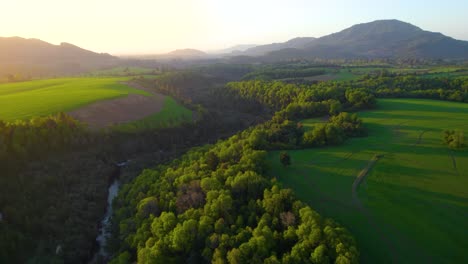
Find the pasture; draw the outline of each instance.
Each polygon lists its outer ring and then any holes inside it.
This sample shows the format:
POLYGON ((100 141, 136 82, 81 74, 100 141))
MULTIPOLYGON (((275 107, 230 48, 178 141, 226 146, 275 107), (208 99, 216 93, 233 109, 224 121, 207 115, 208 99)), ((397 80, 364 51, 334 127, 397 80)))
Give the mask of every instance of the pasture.
POLYGON ((127 96, 131 94, 145 95, 149 96, 149 93, 141 90, 135 89, 120 83, 128 78, 60 78, 58 79, 38 80, 34 81, 4 84, 0 84, 0 120, 12 121, 28 119, 37 116, 44 116, 60 112, 67 112, 101 100, 105 100, 114 99, 127 96))
MULTIPOLYGON (((414 99, 385 99, 378 101, 378 109, 358 113, 370 133, 368 137, 350 139, 340 146, 287 151, 291 155, 292 165, 284 168, 279 161, 279 151, 271 151, 268 156, 271 176, 276 177, 287 187, 294 189, 297 196, 323 215, 334 219, 348 228, 354 235, 360 248, 362 263, 468 263, 466 251, 468 245, 468 148, 454 151, 442 144, 441 135, 443 129, 463 129, 467 135, 468 127, 468 104, 414 99), (368 172, 361 184, 353 191, 353 184, 365 168, 368 172)), ((323 119, 319 119, 304 120, 306 130, 323 119)))
POLYGON ((61 112, 67 112, 77 119, 96 128, 102 128, 114 125, 116 129, 133 132, 139 130, 173 126, 184 122, 192 120, 192 112, 176 102, 173 98, 154 93, 149 90, 128 81, 128 77, 110 78, 64 78, 5 84, 0 85, 0 120, 9 121, 24 120, 39 116, 45 116, 61 112))

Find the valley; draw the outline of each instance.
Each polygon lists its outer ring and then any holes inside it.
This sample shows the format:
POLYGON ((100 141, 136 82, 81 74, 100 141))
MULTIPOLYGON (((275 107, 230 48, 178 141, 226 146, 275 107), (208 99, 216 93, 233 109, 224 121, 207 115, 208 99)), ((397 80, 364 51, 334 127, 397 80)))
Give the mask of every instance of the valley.
MULTIPOLYGON (((283 264, 296 263, 468 263, 468 224, 468 144, 465 139, 468 123, 468 42, 455 24, 438 23, 426 12, 407 23, 398 19, 380 19, 352 25, 349 21, 362 21, 368 6, 377 16, 384 4, 369 2, 356 8, 340 3, 346 15, 332 21, 330 9, 338 16, 338 8, 323 9, 334 1, 313 5, 303 1, 280 2, 210 3, 203 1, 147 2, 141 5, 126 3, 53 3, 49 0, 23 8, 16 1, 6 4, 13 10, 0 17, 5 26, 0 36, 0 263, 102 264, 153 263, 283 264), (15 34, 41 35, 52 42, 20 37, 15 34), (66 42, 56 42, 63 37, 97 51, 91 51, 66 42), (14 10, 35 10, 26 15, 37 18, 30 21, 14 10), (430 31, 444 28, 444 33, 430 31)), ((458 3, 452 19, 468 7, 458 3)), ((392 15, 402 2, 384 10, 392 15)))

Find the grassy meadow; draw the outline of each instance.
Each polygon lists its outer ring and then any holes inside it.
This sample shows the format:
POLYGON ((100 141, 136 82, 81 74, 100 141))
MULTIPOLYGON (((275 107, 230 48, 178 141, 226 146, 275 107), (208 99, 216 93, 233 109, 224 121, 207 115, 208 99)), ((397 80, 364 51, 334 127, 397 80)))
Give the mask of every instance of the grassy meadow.
POLYGON ((37 116, 44 116, 60 112, 67 112, 98 101, 124 97, 131 93, 136 94, 149 95, 147 92, 132 88, 119 82, 127 80, 129 78, 61 78, 57 79, 52 79, 24 82, 4 84, 0 84, 0 120, 12 121, 28 119, 37 116))
MULTIPOLYGON (((320 213, 335 220, 349 228, 355 237, 360 248, 362 263, 466 263, 468 259, 466 252, 468 232, 468 148, 452 151, 442 144, 441 136, 443 129, 461 129, 468 132, 468 105, 460 103, 412 99, 386 99, 378 101, 378 109, 359 113, 369 131, 368 137, 350 139, 342 146, 287 151, 291 155, 292 165, 284 168, 279 161, 279 151, 269 152, 270 175, 278 178, 285 186, 294 189, 298 197, 307 202, 320 213), (357 201, 353 198, 352 185, 360 171, 364 169, 376 154, 382 155, 370 170, 366 178, 357 190, 357 201)), ((319 118, 304 121, 305 128, 309 129, 316 123, 325 121, 319 118)))

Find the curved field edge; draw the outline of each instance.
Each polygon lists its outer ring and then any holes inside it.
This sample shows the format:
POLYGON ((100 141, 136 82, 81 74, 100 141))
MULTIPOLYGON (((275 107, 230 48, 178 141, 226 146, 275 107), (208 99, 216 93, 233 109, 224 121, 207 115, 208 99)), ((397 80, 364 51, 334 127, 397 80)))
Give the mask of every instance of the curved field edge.
MULTIPOLYGON (((361 250, 361 261, 365 263, 388 263, 396 260, 401 263, 422 262, 467 262, 465 250, 468 246, 467 236, 468 224, 465 220, 468 218, 468 153, 467 149, 451 152, 441 142, 442 129, 468 129, 468 104, 413 99, 386 99, 379 101, 377 109, 358 113, 369 130, 369 137, 350 139, 343 146, 290 151, 292 166, 285 168, 279 163, 279 152, 270 152, 268 160, 271 167, 271 174, 278 177, 285 186, 293 188, 300 198, 308 202, 320 213, 327 217, 332 217, 352 231, 361 250), (376 154, 384 154, 370 170, 358 190, 358 197, 369 214, 367 215, 359 211, 352 199, 352 185, 359 173, 376 154), (455 170, 453 160, 458 164, 455 170), (372 221, 376 223, 377 227, 373 227, 372 221)), ((304 122, 309 126, 320 121, 316 119, 304 122)))
POLYGON ((38 116, 44 116, 61 112, 68 112, 99 101, 114 99, 127 96, 130 94, 136 94, 148 96, 147 92, 130 87, 119 82, 128 80, 128 78, 60 78, 56 79, 40 80, 19 83, 3 84, 0 85, 0 119, 6 121, 23 120, 32 118, 38 116))
POLYGON ((163 108, 158 112, 148 116, 142 119, 134 121, 128 123, 115 126, 114 129, 124 132, 133 132, 145 130, 161 128, 170 127, 176 126, 184 123, 193 121, 193 112, 189 109, 180 104, 170 96, 165 96, 163 108))

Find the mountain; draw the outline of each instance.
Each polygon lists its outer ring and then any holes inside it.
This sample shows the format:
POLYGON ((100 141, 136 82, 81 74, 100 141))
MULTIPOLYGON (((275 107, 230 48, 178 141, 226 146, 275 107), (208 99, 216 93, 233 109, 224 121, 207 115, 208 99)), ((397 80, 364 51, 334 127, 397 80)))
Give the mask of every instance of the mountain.
POLYGON ((163 56, 170 57, 193 58, 202 57, 204 57, 208 55, 208 54, 202 51, 194 49, 178 49, 173 51, 163 55, 163 56))
POLYGON ((119 59, 108 54, 101 54, 80 48, 68 43, 62 43, 59 45, 55 45, 36 39, 28 39, 17 37, 12 37, 8 38, 0 38, 0 75, 11 74, 20 74, 32 76, 42 76, 79 73, 85 71, 110 66, 116 63, 119 59))
POLYGON ((236 54, 241 53, 249 49, 258 46, 254 44, 239 44, 241 45, 237 45, 224 49, 215 51, 214 53, 219 54, 229 54, 231 53, 236 54))
MULTIPOLYGON (((468 42, 454 39, 446 36, 440 33, 430 32, 405 22, 394 20, 379 20, 374 22, 359 24, 355 25, 342 31, 302 43, 302 47, 287 47, 287 44, 296 39, 283 43, 276 43, 262 46, 271 50, 265 54, 265 57, 271 60, 277 60, 297 58, 322 58, 326 59, 343 58, 415 58, 438 59, 468 59, 468 42)), ((253 53, 244 55, 255 55, 253 53)))
POLYGON ((261 45, 251 48, 247 49, 243 54, 244 55, 255 56, 259 56, 264 55, 270 52, 279 50, 284 49, 294 48, 295 49, 301 49, 305 48, 308 44, 313 43, 316 39, 317 38, 309 37, 297 37, 299 38, 295 38, 283 43, 274 43, 265 45, 261 45))

